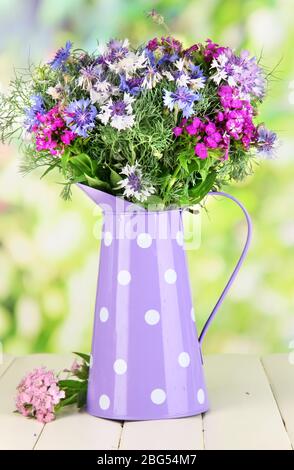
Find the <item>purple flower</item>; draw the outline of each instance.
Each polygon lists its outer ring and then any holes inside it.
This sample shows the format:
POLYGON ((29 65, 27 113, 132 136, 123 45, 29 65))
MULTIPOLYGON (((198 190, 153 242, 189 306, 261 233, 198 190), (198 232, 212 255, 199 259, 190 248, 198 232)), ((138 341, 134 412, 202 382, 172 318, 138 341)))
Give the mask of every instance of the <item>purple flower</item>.
POLYGON ((126 176, 118 184, 118 188, 124 189, 123 195, 129 199, 133 198, 143 203, 150 195, 155 193, 155 188, 150 184, 148 180, 143 177, 142 169, 136 161, 134 165, 130 165, 128 164, 121 170, 121 174, 126 176))
POLYGON ((222 53, 212 60, 211 69, 215 69, 215 74, 211 77, 218 85, 222 81, 226 81, 228 85, 238 90, 239 96, 240 98, 249 100, 251 96, 261 99, 265 93, 266 82, 263 71, 258 65, 255 57, 250 57, 248 51, 242 51, 240 56, 235 55, 232 50, 228 48, 222 53))
POLYGON ((256 145, 258 153, 259 153, 269 158, 273 156, 275 148, 276 148, 277 140, 277 134, 269 130, 263 125, 259 125, 257 129, 257 134, 256 145))
POLYGON ((121 100, 114 101, 110 98, 106 104, 101 107, 101 111, 98 116, 104 125, 110 123, 111 126, 119 130, 124 130, 133 126, 135 121, 133 113, 132 105, 135 99, 127 93, 124 93, 124 98, 121 100))
POLYGON ((65 65, 65 63, 68 59, 70 55, 70 52, 72 45, 71 41, 67 41, 65 45, 66 46, 59 49, 58 49, 52 61, 49 62, 49 65, 55 70, 60 69, 64 69, 65 65))
POLYGON ((190 77, 191 75, 191 79, 198 79, 200 78, 204 80, 202 81, 206 81, 206 78, 200 66, 199 65, 195 65, 191 62, 190 61, 189 66, 191 72, 190 77))
POLYGON ((194 93, 185 87, 178 87, 175 92, 167 91, 169 90, 164 89, 164 104, 171 112, 175 107, 182 111, 184 117, 189 118, 193 113, 193 106, 194 102, 199 100, 201 96, 197 93, 194 93))
POLYGON ((129 45, 128 40, 121 41, 115 39, 111 39, 107 44, 107 49, 104 55, 103 54, 103 58, 102 62, 108 64, 112 64, 116 62, 118 62, 126 57, 129 52, 129 45))
POLYGON ((30 97, 31 101, 31 106, 25 109, 25 119, 24 124, 26 128, 29 132, 32 132, 33 126, 39 124, 38 115, 42 115, 46 112, 43 99, 40 95, 34 95, 30 97))
POLYGON ((92 105, 89 99, 79 99, 81 100, 76 100, 69 104, 65 111, 65 120, 67 124, 75 134, 84 137, 88 137, 88 131, 94 128, 95 122, 95 118, 97 114, 96 107, 92 105))
POLYGON ((100 77, 102 72, 101 70, 101 66, 95 65, 96 64, 91 64, 80 69, 80 76, 78 80, 78 84, 85 90, 90 91, 92 87, 94 82, 98 80, 100 77))
POLYGON ((207 39, 206 42, 206 46, 203 52, 204 56, 204 59, 208 62, 217 57, 227 49, 228 48, 222 47, 221 47, 216 43, 212 42, 212 40, 211 39, 207 39))
POLYGON ((158 38, 154 37, 156 38, 154 38, 147 43, 147 49, 151 50, 149 51, 153 51, 155 50, 159 47, 159 43, 158 38))
POLYGON ((123 74, 121 75, 120 76, 120 83, 119 87, 121 91, 129 93, 130 95, 137 96, 139 95, 141 91, 141 87, 143 80, 142 78, 138 77, 131 78, 127 80, 123 74))

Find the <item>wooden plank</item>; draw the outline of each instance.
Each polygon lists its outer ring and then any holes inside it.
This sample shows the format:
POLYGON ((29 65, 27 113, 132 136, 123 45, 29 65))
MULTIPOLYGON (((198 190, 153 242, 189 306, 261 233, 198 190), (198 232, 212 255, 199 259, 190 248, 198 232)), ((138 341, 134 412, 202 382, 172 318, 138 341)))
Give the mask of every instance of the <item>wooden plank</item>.
POLYGON ((261 362, 258 357, 246 355, 224 355, 214 356, 205 357, 205 369, 211 406, 211 410, 204 415, 204 448, 215 450, 219 449, 228 450, 240 449, 250 450, 280 450, 291 449, 291 445, 261 362))
POLYGON ((68 409, 61 414, 56 420, 46 425, 35 447, 36 450, 103 450, 118 449, 119 442, 122 430, 122 423, 99 418, 91 416, 86 413, 68 409))
POLYGON ((158 449, 163 450, 203 450, 203 443, 202 420, 201 416, 196 416, 187 418, 163 420, 125 422, 124 425, 121 440, 120 449, 125 450, 136 450, 134 449, 154 450, 158 449))
POLYGON ((274 395, 284 422, 287 431, 293 447, 294 447, 294 372, 293 353, 288 354, 276 354, 267 356, 262 358, 263 364, 274 395))
POLYGON ((0 365, 0 378, 12 363, 14 359, 15 358, 11 355, 4 354, 1 358, 1 354, 0 357, 0 365))
POLYGON ((0 381, 0 449, 31 449, 35 448, 42 449, 86 449, 90 448, 97 449, 117 448, 121 432, 121 423, 106 422, 85 413, 79 413, 71 408, 54 421, 45 426, 35 420, 27 419, 13 412, 14 408, 14 399, 16 392, 16 387, 23 375, 32 369, 43 365, 57 372, 71 365, 73 358, 72 354, 64 355, 37 354, 16 359, 6 372, 0 381))

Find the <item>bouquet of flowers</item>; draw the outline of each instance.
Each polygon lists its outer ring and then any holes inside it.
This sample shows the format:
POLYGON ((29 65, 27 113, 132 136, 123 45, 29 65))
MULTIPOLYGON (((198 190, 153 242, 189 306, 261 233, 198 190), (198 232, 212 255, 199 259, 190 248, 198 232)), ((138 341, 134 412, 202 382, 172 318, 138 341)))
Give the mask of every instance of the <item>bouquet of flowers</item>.
POLYGON ((90 360, 90 356, 82 353, 74 353, 82 359, 82 362, 74 361, 70 369, 64 369, 62 373, 66 373, 66 377, 62 378, 53 371, 42 367, 37 368, 27 374, 19 383, 17 389, 17 395, 15 401, 16 407, 16 411, 26 417, 33 418, 42 423, 48 423, 55 419, 56 414, 66 406, 75 405, 80 409, 85 405, 86 401, 90 360))
POLYGON ((0 99, 0 129, 2 141, 10 140, 13 135, 21 133, 26 158, 23 166, 25 171, 44 166, 45 174, 57 168, 62 175, 64 184, 63 195, 69 198, 72 184, 82 183, 142 205, 157 204, 163 207, 191 205, 200 202, 211 189, 219 189, 228 182, 241 180, 252 171, 252 163, 257 155, 271 156, 276 146, 277 136, 256 120, 259 105, 265 97, 267 85, 267 74, 246 50, 237 55, 231 48, 220 46, 208 39, 205 44, 195 44, 187 49, 173 36, 153 39, 137 48, 132 48, 127 40, 110 40, 105 47, 99 47, 92 53, 74 49, 70 41, 58 51, 50 62, 29 69, 28 74, 18 74, 11 83, 10 92, 0 99))

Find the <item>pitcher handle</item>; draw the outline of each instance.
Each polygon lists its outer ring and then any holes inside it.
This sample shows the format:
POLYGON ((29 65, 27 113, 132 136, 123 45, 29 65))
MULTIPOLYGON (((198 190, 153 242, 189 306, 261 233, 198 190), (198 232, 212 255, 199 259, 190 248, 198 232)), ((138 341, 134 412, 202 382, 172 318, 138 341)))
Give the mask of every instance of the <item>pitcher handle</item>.
POLYGON ((243 263, 247 254, 252 235, 252 224, 251 219, 247 211, 240 201, 231 195, 224 192, 213 191, 208 193, 210 195, 223 196, 233 201, 240 207, 244 214, 246 219, 247 225, 247 232, 246 241, 243 250, 239 259, 229 279, 218 300, 208 318, 203 328, 199 337, 199 342, 201 346, 204 337, 207 331, 219 308, 223 302, 243 263))

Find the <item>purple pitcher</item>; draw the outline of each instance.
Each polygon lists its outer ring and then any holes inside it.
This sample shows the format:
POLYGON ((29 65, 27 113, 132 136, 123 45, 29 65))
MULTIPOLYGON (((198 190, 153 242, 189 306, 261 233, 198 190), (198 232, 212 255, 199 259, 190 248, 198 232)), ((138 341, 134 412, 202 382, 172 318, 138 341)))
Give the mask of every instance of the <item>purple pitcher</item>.
POLYGON ((235 277, 245 257, 251 237, 251 224, 249 216, 244 207, 230 195, 215 192, 210 194, 226 196, 236 202, 244 212, 248 226, 247 239, 241 256, 222 294, 198 338, 191 295, 184 244, 183 225, 183 210, 149 211, 124 200, 83 185, 78 185, 103 210, 104 220, 100 254, 100 261, 87 401, 88 412, 94 416, 120 420, 145 420, 174 418, 195 415, 209 410, 209 402, 203 374, 201 343, 209 325, 235 277))

